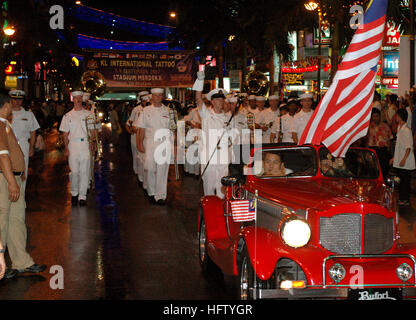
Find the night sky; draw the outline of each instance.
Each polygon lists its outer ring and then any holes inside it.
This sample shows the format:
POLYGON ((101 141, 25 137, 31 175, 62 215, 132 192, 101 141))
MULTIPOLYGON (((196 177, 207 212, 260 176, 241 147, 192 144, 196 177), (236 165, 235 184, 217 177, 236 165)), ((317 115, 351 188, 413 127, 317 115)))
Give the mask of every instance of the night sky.
POLYGON ((119 0, 115 1, 89 0, 83 0, 82 4, 119 15, 132 18, 143 21, 169 25, 170 23, 169 18, 169 14, 171 11, 175 11, 175 1, 169 0, 171 1, 166 0, 134 1, 119 0))

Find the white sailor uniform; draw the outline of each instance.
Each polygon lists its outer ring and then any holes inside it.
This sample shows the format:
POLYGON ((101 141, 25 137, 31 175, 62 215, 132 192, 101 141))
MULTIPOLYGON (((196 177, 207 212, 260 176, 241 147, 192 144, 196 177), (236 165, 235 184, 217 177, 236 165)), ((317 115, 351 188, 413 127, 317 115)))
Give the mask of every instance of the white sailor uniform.
MULTIPOLYGON (((133 170, 136 175, 138 175, 139 180, 142 182, 143 180, 143 172, 140 172, 140 167, 138 155, 138 151, 136 141, 136 133, 132 134, 130 138, 132 155, 133 165, 133 170)), ((139 116, 140 112, 144 109, 141 105, 137 105, 132 111, 128 120, 131 124, 131 125, 136 127, 139 116)))
POLYGON ((145 129, 145 137, 143 142, 145 150, 144 157, 144 183, 147 188, 148 196, 154 196, 155 201, 162 200, 166 200, 167 194, 167 183, 170 163, 172 163, 174 141, 172 133, 169 129, 170 121, 169 108, 163 105, 159 107, 151 105, 143 109, 139 116, 136 127, 145 129), (156 134, 161 134, 168 138, 168 141, 156 140, 155 142, 156 134), (165 148, 165 153, 161 153, 159 152, 165 148))
POLYGON ((294 128, 297 135, 299 141, 309 121, 312 116, 314 111, 312 110, 309 111, 311 112, 307 112, 307 113, 302 110, 301 111, 294 115, 294 128))
MULTIPOLYGON (((78 196, 78 200, 86 200, 90 174, 91 164, 91 157, 88 138, 87 125, 85 119, 93 113, 91 111, 85 110, 75 111, 74 109, 64 115, 59 130, 65 133, 69 133, 68 138, 69 142, 68 146, 69 152, 69 156, 68 160, 70 171, 70 187, 72 197, 78 196)), ((90 129, 94 129, 92 126, 90 129)))
POLYGON ((203 176, 204 195, 216 195, 223 199, 224 195, 221 189, 222 188, 221 179, 228 174, 229 154, 228 147, 228 133, 224 134, 218 147, 217 144, 223 131, 226 130, 226 125, 229 119, 223 112, 216 114, 213 109, 209 109, 203 104, 201 108, 198 110, 202 121, 202 126, 201 167, 201 171, 203 173, 212 154, 213 155, 210 163, 203 176), (217 129, 217 131, 212 131, 210 136, 210 129, 217 129))

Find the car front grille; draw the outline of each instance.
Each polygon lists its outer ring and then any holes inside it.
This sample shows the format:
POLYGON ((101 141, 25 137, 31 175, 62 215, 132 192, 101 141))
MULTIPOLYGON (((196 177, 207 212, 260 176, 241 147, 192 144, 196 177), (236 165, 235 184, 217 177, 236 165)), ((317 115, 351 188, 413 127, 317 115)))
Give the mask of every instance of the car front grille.
POLYGON ((364 227, 365 230, 364 235, 365 242, 364 243, 364 254, 379 254, 384 252, 388 250, 393 246, 394 240, 394 218, 387 218, 381 215, 375 214, 370 214, 365 216, 364 227))
POLYGON ((364 232, 362 229, 362 217, 360 214, 348 213, 327 217, 321 217, 319 222, 320 226, 319 236, 321 246, 334 253, 341 254, 379 254, 388 250, 393 246, 394 240, 394 218, 390 219, 378 214, 370 214, 364 215, 364 232), (364 246, 362 246, 362 234, 364 234, 364 246))
POLYGON ((320 217, 320 242, 322 247, 332 252, 342 254, 355 254, 360 253, 361 247, 361 215, 345 213, 333 216, 334 217, 320 217))

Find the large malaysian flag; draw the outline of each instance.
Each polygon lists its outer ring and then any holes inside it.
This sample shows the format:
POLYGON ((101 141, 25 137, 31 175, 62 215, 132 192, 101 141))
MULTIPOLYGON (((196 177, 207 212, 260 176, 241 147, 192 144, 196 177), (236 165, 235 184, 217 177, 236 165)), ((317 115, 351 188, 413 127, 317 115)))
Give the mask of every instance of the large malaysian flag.
POLYGON ((350 145, 357 140, 367 134, 371 115, 371 107, 374 95, 377 66, 379 61, 384 32, 387 4, 388 0, 372 0, 369 5, 364 15, 363 25, 358 28, 338 69, 330 87, 318 106, 306 127, 299 141, 299 145, 306 144, 318 145, 323 143, 335 157, 344 157, 350 145))

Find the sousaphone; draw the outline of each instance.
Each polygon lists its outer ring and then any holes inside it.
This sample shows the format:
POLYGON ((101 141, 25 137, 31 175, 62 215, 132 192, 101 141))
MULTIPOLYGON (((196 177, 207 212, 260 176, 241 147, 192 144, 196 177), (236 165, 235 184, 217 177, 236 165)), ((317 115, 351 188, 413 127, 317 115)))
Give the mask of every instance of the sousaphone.
POLYGON ((93 96, 97 97, 102 96, 105 92, 106 88, 106 84, 104 76, 100 73, 96 71, 87 71, 82 74, 81 80, 82 90, 89 93, 93 96))
POLYGON ((269 87, 269 82, 265 74, 261 72, 257 71, 252 71, 247 74, 244 84, 245 91, 249 93, 250 94, 258 96, 263 96, 267 94, 269 87))

